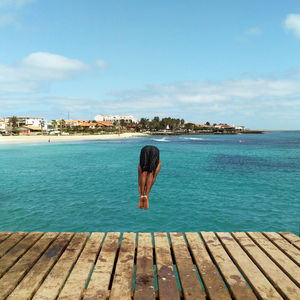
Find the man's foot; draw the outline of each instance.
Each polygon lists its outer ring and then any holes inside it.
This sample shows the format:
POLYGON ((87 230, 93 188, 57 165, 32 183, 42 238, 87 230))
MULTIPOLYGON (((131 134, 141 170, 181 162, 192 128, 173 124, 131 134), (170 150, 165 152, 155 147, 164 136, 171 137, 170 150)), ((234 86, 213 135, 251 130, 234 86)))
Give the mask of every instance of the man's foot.
POLYGON ((143 196, 144 198, 144 204, 143 202, 144 206, 143 204, 144 209, 149 209, 149 200, 147 196, 143 196))
POLYGON ((139 200, 138 207, 138 208, 143 209, 144 207, 144 196, 141 195, 139 200))

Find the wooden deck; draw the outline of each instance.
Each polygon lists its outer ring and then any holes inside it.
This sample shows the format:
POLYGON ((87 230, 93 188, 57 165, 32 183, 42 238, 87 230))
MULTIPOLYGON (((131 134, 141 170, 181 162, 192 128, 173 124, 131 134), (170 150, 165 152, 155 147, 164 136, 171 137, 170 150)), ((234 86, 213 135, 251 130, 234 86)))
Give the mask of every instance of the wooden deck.
POLYGON ((86 300, 97 299, 125 300, 130 299, 141 300, 218 299, 222 300, 231 299, 300 299, 300 238, 293 233, 255 232, 215 233, 211 232, 171 233, 124 233, 110 232, 106 234, 101 232, 85 233, 61 233, 49 232, 45 233, 35 232, 0 232, 0 299, 48 299, 71 300, 82 299, 86 300))

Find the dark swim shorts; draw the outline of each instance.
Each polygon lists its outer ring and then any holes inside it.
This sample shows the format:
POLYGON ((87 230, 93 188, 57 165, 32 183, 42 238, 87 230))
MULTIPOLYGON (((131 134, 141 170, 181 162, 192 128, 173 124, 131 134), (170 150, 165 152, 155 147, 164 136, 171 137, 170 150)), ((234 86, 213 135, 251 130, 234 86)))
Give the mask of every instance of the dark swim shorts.
POLYGON ((152 172, 154 176, 154 174, 155 172, 159 162, 159 150, 157 147, 148 145, 144 147, 143 147, 140 154, 140 164, 142 171, 142 172, 146 171, 148 172, 152 172))

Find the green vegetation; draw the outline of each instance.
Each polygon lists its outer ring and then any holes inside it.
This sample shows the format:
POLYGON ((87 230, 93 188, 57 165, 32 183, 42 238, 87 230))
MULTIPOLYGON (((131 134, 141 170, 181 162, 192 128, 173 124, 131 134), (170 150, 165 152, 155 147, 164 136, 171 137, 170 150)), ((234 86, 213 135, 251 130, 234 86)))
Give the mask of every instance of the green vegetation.
POLYGON ((152 119, 154 120, 150 120, 146 118, 141 118, 139 123, 138 123, 136 127, 137 131, 155 131, 168 130, 175 131, 184 129, 185 125, 185 121, 182 119, 178 119, 167 117, 169 118, 163 118, 161 119, 157 116, 152 119))
POLYGON ((18 128, 18 118, 15 116, 14 116, 10 118, 9 121, 9 125, 10 125, 12 129, 11 131, 15 133, 16 131, 17 126, 18 128))
MULTIPOLYGON (((147 118, 141 118, 139 122, 135 123, 131 121, 128 122, 122 119, 113 123, 91 120, 87 121, 79 120, 53 120, 46 125, 45 121, 40 121, 40 133, 35 128, 35 134, 65 134, 63 133, 72 134, 94 134, 117 133, 119 134, 125 132, 144 132, 156 135, 198 134, 225 134, 248 133, 262 133, 262 131, 245 130, 243 126, 236 127, 225 124, 212 124, 208 121, 204 124, 200 124, 187 122, 183 119, 167 117, 161 119, 156 115, 152 120, 147 118)), ((18 117, 14 116, 9 119, 9 133, 18 133, 18 127, 22 125, 18 117)))

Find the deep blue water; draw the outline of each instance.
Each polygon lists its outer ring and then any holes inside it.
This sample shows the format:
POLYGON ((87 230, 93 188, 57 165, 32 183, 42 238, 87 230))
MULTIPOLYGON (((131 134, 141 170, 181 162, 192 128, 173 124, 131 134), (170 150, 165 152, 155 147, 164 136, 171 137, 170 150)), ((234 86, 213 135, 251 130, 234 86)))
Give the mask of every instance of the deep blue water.
POLYGON ((300 132, 269 132, 262 135, 221 135, 158 137, 147 137, 117 140, 106 140, 64 143, 53 143, 30 145, 0 145, 1 178, 0 183, 0 231, 114 231, 235 231, 288 231, 299 233, 300 206, 300 132), (138 209, 138 197, 137 170, 140 149, 147 144, 156 145, 160 150, 162 168, 150 195, 150 209, 146 211, 138 209))

